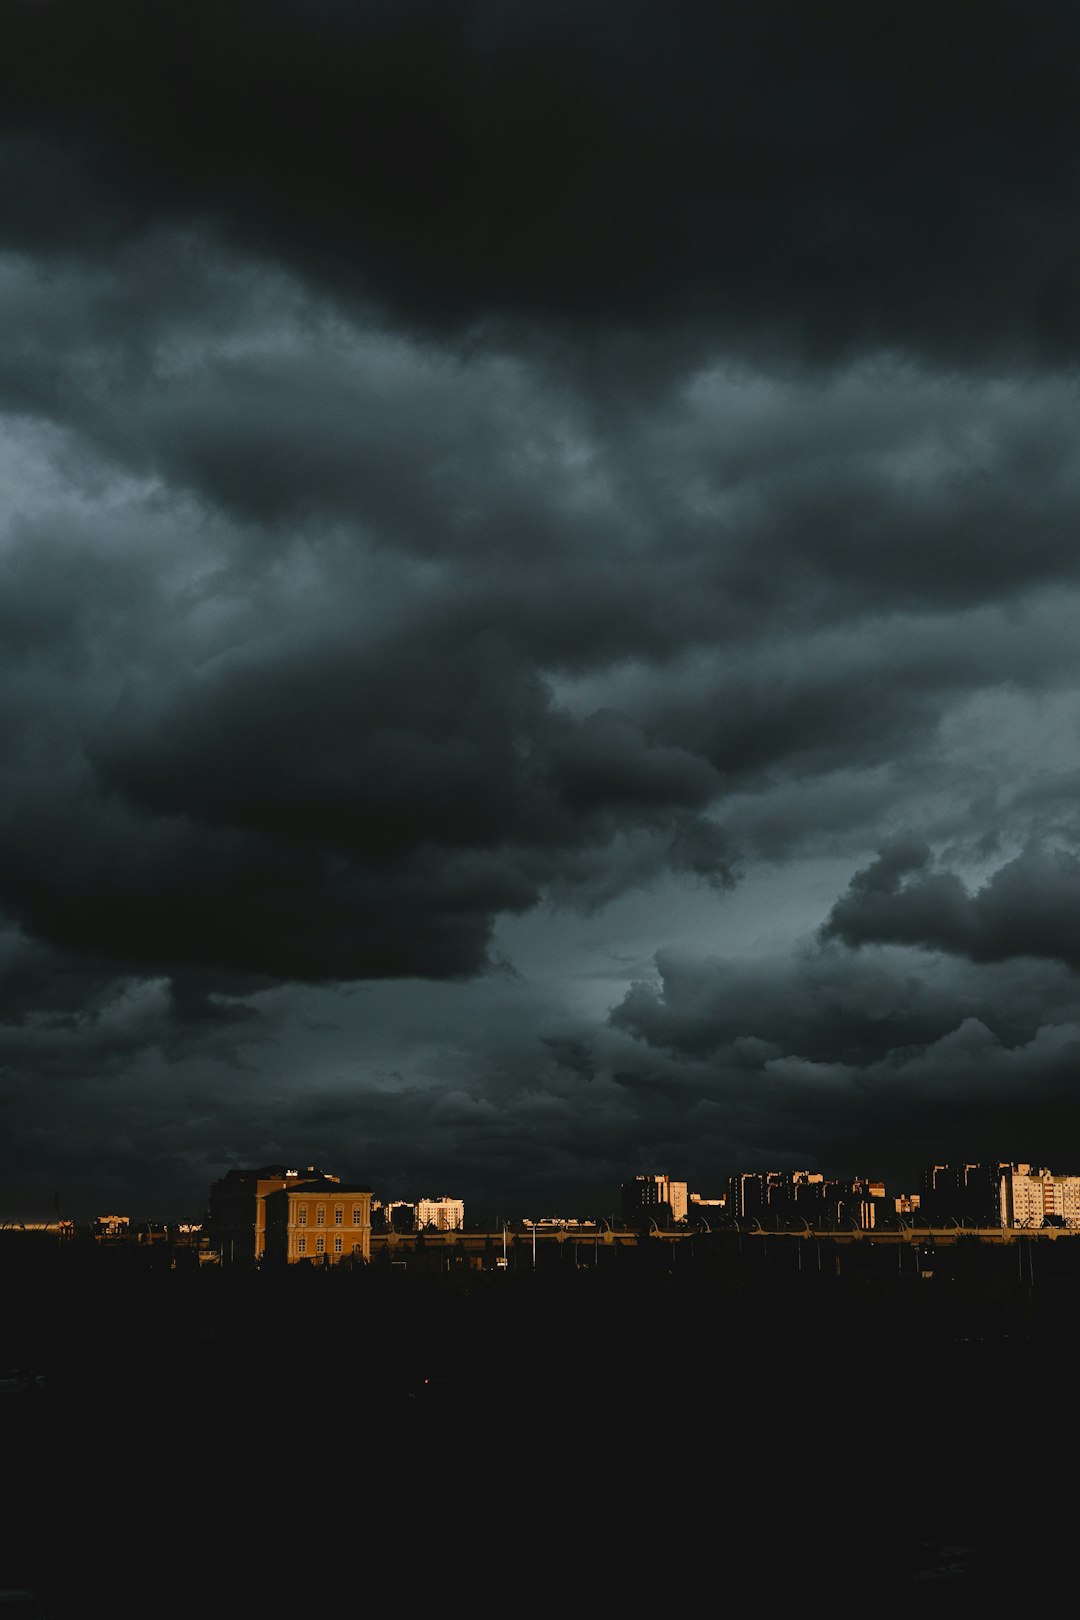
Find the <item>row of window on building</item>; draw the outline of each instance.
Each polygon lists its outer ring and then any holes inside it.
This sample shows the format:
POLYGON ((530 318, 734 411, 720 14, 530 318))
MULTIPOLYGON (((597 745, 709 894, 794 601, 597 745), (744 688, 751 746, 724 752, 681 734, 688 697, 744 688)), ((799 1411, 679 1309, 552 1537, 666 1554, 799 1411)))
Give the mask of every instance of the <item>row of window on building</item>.
POLYGON ((305 1233, 296 1237, 294 1253, 300 1258, 312 1254, 320 1256, 329 1252, 337 1256, 347 1253, 364 1256, 365 1251, 363 1242, 359 1239, 352 1240, 349 1249, 345 1249, 345 1239, 341 1236, 333 1236, 331 1250, 327 1250, 325 1236, 319 1235, 314 1238, 314 1246, 309 1251, 308 1238, 305 1233))
MULTIPOLYGON (((309 1214, 312 1206, 308 1204, 296 1204, 296 1221, 299 1226, 307 1226, 309 1219, 309 1214)), ((321 1228, 327 1224, 327 1206, 323 1204, 314 1205, 315 1225, 321 1228)), ((363 1209, 359 1204, 351 1205, 350 1224, 355 1227, 363 1226, 363 1209)), ((339 1204, 333 1207, 333 1225, 338 1226, 345 1224, 345 1207, 339 1204)))

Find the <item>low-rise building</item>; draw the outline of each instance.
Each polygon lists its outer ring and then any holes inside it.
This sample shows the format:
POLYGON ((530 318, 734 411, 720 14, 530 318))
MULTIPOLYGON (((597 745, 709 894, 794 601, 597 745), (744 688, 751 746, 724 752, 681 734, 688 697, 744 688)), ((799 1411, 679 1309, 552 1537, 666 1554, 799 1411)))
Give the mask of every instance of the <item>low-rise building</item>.
POLYGON ((210 1247, 218 1253, 225 1264, 258 1262, 263 1257, 265 1245, 265 1199, 271 1192, 315 1178, 337 1183, 338 1178, 311 1166, 301 1169, 275 1164, 256 1169, 234 1168, 211 1187, 209 1207, 210 1247))
POLYGON ((320 1179, 279 1187, 265 1196, 265 1257, 268 1263, 293 1263, 304 1261, 335 1264, 346 1260, 368 1262, 371 1252, 371 1188, 365 1185, 320 1179))

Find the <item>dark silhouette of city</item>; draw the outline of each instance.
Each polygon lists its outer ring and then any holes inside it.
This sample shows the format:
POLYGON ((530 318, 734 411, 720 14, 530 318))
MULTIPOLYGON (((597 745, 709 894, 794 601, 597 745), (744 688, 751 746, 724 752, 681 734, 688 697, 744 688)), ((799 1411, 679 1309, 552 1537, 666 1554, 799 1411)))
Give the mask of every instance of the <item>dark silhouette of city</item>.
MULTIPOLYGON (((1037 1514, 1015 1512, 1006 1476, 1028 1447, 1067 1431, 1076 1410, 1069 1355, 1080 1320, 1080 1244, 1066 1225, 993 1229, 956 1220, 817 1227, 778 1201, 771 1224, 756 1214, 658 1222, 653 1192, 677 1190, 651 1175, 625 1181, 626 1218, 593 1222, 506 1222, 499 1230, 382 1228, 368 1258, 224 1261, 162 1224, 73 1233, 59 1228, 0 1231, 4 1363, 27 1380, 5 1403, 5 1580, 39 1591, 57 1616, 239 1614, 256 1602, 376 1607, 387 1615, 463 1609, 520 1616, 618 1614, 638 1605, 654 1615, 821 1613, 856 1602, 878 1615, 972 1612, 990 1599, 1053 1580, 1066 1554, 1069 1492, 1042 1491, 1037 1514)), ((320 1172, 297 1189, 349 1208, 371 1191, 320 1172)), ((943 1208, 964 1184, 941 1173, 943 1208)))

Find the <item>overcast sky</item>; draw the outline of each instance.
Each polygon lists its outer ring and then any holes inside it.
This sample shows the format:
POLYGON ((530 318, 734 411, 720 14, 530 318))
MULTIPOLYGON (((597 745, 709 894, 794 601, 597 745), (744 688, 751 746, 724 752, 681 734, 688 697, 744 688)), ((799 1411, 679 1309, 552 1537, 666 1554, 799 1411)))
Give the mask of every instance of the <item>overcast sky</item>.
POLYGON ((1078 390, 1080 343, 1080 13, 1072 3, 809 0, 2 0, 0 58, 0 1217, 48 1211, 198 1219, 211 1182, 235 1164, 316 1164, 394 1198, 461 1195, 474 1213, 581 1216, 615 1210, 623 1178, 661 1169, 712 1195, 735 1170, 811 1168, 911 1189, 936 1157, 1023 1159, 1080 1172, 1080 588, 1078 390))

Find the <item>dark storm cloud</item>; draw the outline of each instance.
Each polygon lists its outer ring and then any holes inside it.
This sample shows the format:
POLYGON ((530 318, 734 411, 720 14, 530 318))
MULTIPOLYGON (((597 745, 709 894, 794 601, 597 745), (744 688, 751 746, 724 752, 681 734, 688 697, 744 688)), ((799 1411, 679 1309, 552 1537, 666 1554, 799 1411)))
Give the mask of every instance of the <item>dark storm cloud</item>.
POLYGON ((29 1024, 61 1031, 73 1027, 78 1020, 96 1021, 102 1007, 118 990, 118 977, 115 972, 69 956, 22 936, 18 930, 9 926, 0 931, 0 1018, 8 1028, 24 1028, 29 1024))
POLYGON ((935 869, 929 847, 909 840, 886 846, 873 864, 854 875, 848 893, 835 903, 821 933, 855 947, 869 942, 909 944, 956 953, 982 963, 1026 956, 1058 960, 1077 972, 1080 968, 1080 938, 1076 929, 1080 901, 1080 859, 1072 850, 1031 847, 999 867, 973 895, 952 872, 935 869))
POLYGON ((661 1166, 710 1186, 752 1162, 880 1173, 941 1155, 1047 1158, 1074 1136, 1070 1095, 1077 1051, 1077 504, 1078 20, 1067 6, 795 4, 391 4, 6 0, 0 15, 0 1019, 6 1182, 165 1193, 177 1211, 229 1162, 320 1161, 402 1197, 448 1189, 601 1207, 627 1172, 661 1166), (660 983, 626 988, 659 946, 660 983))
POLYGON ((955 356, 1074 354, 1080 333, 1076 281, 1080 243, 1072 200, 1080 122, 1074 90, 1079 36, 1074 7, 996 3, 810 6, 785 0, 707 7, 636 2, 582 7, 398 0, 386 6, 207 0, 149 7, 130 0, 7 1, 3 9, 7 240, 36 250, 99 253, 162 220, 209 220, 230 237, 345 293, 377 298, 399 318, 437 328, 522 319, 624 327, 702 320, 728 341, 819 354, 895 345, 955 356))
MULTIPOLYGON (((70 530, 30 533, 8 553, 14 637, 9 644, 7 785, 0 893, 35 938, 113 960, 121 972, 200 968, 300 979, 412 974, 452 977, 482 970, 494 917, 532 906, 552 879, 587 886, 621 833, 636 828, 653 850, 645 865, 673 862, 708 879, 726 869, 723 839, 695 819, 721 785, 707 761, 650 738, 629 718, 600 713, 582 724, 555 709, 532 665, 497 630, 441 624, 446 609, 408 592, 384 615, 363 576, 334 578, 335 550, 299 562, 301 581, 316 580, 314 594, 254 570, 228 578, 226 543, 211 565, 196 546, 174 580, 123 538, 131 513, 110 518, 115 534, 92 557, 70 530), (244 649, 219 652, 220 628, 244 649), (335 634, 333 614, 351 627, 335 634)), ((167 556, 171 530, 151 505, 135 504, 167 556)))
POLYGON ((837 373, 826 385, 766 379, 723 363, 700 359, 694 377, 648 404, 591 400, 535 365, 479 354, 467 359, 337 321, 278 277, 197 252, 189 239, 168 237, 121 259, 110 273, 49 272, 15 260, 6 265, 0 390, 12 409, 50 419, 67 433, 62 472, 92 477, 92 454, 207 503, 279 545, 332 525, 379 551, 452 564, 459 612, 496 613, 542 662, 573 667, 627 655, 669 658, 689 645, 754 637, 762 620, 819 626, 877 612, 956 611, 1077 575, 1072 516, 1080 483, 1074 434, 1075 385, 1066 378, 1010 378, 980 387, 884 358, 837 373), (177 308, 176 260, 187 295, 177 308))
POLYGON ((1059 965, 1023 961, 977 967, 915 950, 869 948, 854 959, 835 943, 823 951, 805 951, 789 960, 711 961, 662 954, 657 963, 660 984, 634 986, 611 1015, 612 1026, 676 1062, 653 1089, 637 1078, 642 1060, 624 1059, 624 1080, 638 1096, 653 1095, 654 1129, 662 1131, 664 1110, 678 1105, 693 1125, 682 1151, 695 1164, 707 1165, 710 1152, 742 1168, 799 1166, 842 1174, 885 1175, 895 1188, 936 1158, 1031 1158, 1044 1163, 1069 1153, 1075 1130, 1075 1068, 1080 1049, 1080 995, 1072 975, 1059 965))
POLYGON ((221 973, 176 975, 170 980, 125 975, 103 949, 80 956, 69 943, 57 951, 8 926, 0 937, 0 1219, 52 1218, 54 1193, 64 1188, 62 1214, 83 1220, 112 1202, 138 1198, 146 1213, 163 1206, 178 1216, 198 1216, 201 1200, 191 1196, 192 1170, 180 1151, 187 1129, 197 1135, 223 1104, 233 1077, 250 1067, 251 1054, 265 1050, 271 1029, 260 1026, 253 1008, 238 997, 260 988, 250 977, 230 983, 221 973), (219 1102, 199 1119, 190 1115, 190 1072, 209 1064, 217 1077, 219 1102))
POLYGON ((754 1068, 788 1055, 818 1063, 864 1065, 929 1046, 949 1035, 967 1019, 977 1019, 1010 1046, 1030 1041, 1043 1024, 1075 1017, 1080 1010, 1080 991, 1063 969, 1017 965, 978 969, 935 956, 879 950, 853 957, 836 945, 821 952, 797 954, 787 961, 712 962, 660 953, 657 960, 659 987, 640 984, 631 989, 610 1016, 612 1024, 654 1045, 701 1058, 724 1051, 730 1060, 754 1068))
MULTIPOLYGON (((52 423, 28 387, 9 442, 23 489, 5 562, 10 747, 0 894, 30 932, 58 947, 104 952, 126 973, 200 968, 304 980, 411 974, 454 977, 483 970, 496 916, 530 909, 546 892, 593 907, 666 868, 723 887, 744 868, 743 854, 796 843, 830 777, 848 772, 851 833, 899 790, 865 778, 902 765, 912 787, 951 787, 935 743, 943 714, 971 694, 1002 685, 1053 690, 1073 669, 1072 612, 1042 586, 1067 580, 1076 560, 1064 541, 1075 471, 1063 444, 1041 498, 1047 542, 1040 552, 1020 518, 1031 505, 1026 455, 1007 451, 1056 426, 1062 385, 1029 383, 982 399, 908 370, 854 372, 829 389, 827 439, 851 430, 850 548, 835 555, 836 528, 808 520, 815 494, 845 469, 822 456, 823 423, 805 388, 707 369, 693 388, 606 426, 572 394, 521 363, 459 359, 328 321, 285 286, 261 286, 254 314, 216 310, 219 264, 187 308, 152 320, 123 365, 124 389, 96 366, 112 328, 95 279, 50 388, 52 423), (964 604, 958 584, 983 511, 977 468, 989 455, 999 507, 1012 510, 1006 579, 1024 585, 1023 612, 1002 612, 978 569, 964 604), (904 582, 854 569, 856 531, 917 534, 916 512, 934 519, 904 582), (747 592, 753 554, 773 597, 763 617, 747 592), (707 430, 716 415, 741 423, 721 456, 707 430), (740 793, 737 838, 724 825, 725 799, 740 793), (924 544, 939 566, 920 573, 924 544), (213 468, 191 446, 213 446, 213 468)), ((12 401, 48 345, 50 303, 31 275, 15 273, 24 357, 8 366, 12 401)), ((123 276, 159 278, 154 254, 123 276)))

